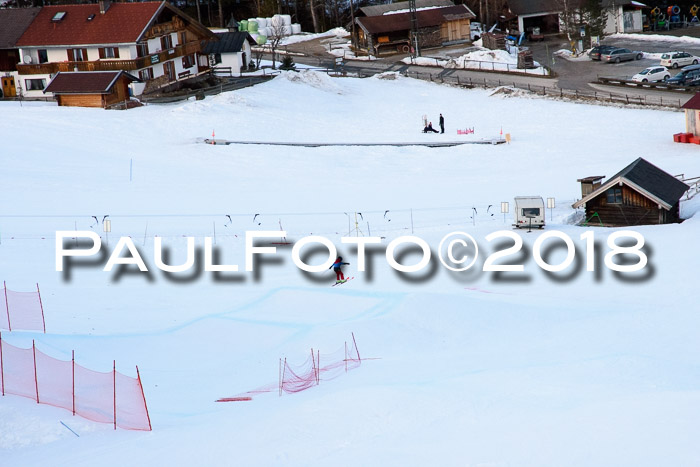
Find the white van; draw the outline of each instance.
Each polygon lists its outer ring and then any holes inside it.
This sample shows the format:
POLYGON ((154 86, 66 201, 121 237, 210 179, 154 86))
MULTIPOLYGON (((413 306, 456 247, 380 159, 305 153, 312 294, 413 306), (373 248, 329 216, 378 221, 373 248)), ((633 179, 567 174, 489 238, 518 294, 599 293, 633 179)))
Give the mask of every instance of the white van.
POLYGON ((545 227, 545 214, 543 197, 538 196, 522 196, 518 197, 515 197, 515 223, 512 225, 517 228, 528 228, 532 227, 541 228, 545 227))

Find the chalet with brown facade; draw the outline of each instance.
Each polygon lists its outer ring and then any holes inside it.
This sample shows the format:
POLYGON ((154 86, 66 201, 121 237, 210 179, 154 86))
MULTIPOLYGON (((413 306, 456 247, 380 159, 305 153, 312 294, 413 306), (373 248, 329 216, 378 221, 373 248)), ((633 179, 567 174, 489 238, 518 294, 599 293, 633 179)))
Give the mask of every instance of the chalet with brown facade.
POLYGON ((21 59, 17 67, 26 97, 40 97, 51 78, 59 72, 88 71, 127 71, 146 83, 147 88, 157 88, 181 79, 196 75, 209 66, 206 57, 200 57, 201 45, 203 40, 216 38, 208 29, 167 2, 110 3, 106 0, 93 4, 51 5, 43 7, 16 43, 21 59))
POLYGON ((60 106, 100 107, 105 108, 122 103, 129 100, 129 84, 139 79, 123 71, 102 71, 100 72, 59 72, 52 80, 44 91, 46 93, 52 93, 60 106))
MULTIPOLYGON (((411 12, 397 12, 403 10, 398 10, 380 15, 359 17, 355 19, 356 25, 354 42, 359 48, 364 49, 371 55, 378 55, 392 53, 408 53, 415 44, 411 36, 411 12)), ((416 11, 418 48, 438 47, 446 43, 470 41, 470 21, 475 18, 475 14, 464 5, 453 5, 451 6, 425 9, 416 11)), ((406 9, 409 2, 400 2, 406 4, 406 9)))
POLYGON ((18 40, 30 25, 41 9, 40 7, 28 8, 0 9, 0 75, 1 79, 0 98, 7 97, 16 97, 19 84, 17 69, 17 65, 21 60, 20 51, 15 45, 18 40))
POLYGON ((602 176, 588 177, 580 179, 582 190, 582 199, 572 205, 576 208, 585 207, 585 220, 590 225, 615 226, 626 226, 676 223, 681 221, 679 211, 680 199, 689 188, 686 184, 650 163, 642 158, 639 158, 602 184, 602 176))

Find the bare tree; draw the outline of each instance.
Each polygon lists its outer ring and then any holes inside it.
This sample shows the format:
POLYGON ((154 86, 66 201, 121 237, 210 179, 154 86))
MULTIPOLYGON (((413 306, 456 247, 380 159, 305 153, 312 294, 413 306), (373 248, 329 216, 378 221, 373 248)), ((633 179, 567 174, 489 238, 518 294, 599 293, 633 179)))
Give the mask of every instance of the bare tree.
POLYGON ((255 61, 255 69, 260 69, 260 64, 262 60, 264 53, 263 49, 261 47, 257 47, 251 52, 253 52, 255 61))
POLYGON ((278 17, 276 22, 273 18, 272 24, 270 27, 270 33, 267 39, 271 50, 272 58, 272 69, 276 69, 275 61, 276 55, 276 51, 281 41, 286 35, 286 28, 284 22, 278 17))
POLYGON ((317 9, 317 4, 316 6, 315 0, 309 0, 310 4, 310 8, 314 30, 315 34, 320 32, 320 28, 317 9))

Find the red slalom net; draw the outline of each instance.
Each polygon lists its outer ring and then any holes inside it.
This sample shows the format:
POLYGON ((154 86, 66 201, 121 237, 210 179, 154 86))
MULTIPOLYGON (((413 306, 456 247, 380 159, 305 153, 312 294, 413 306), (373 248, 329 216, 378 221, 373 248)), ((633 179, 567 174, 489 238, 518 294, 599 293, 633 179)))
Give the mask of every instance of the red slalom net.
POLYGON ((264 393, 268 393, 277 390, 280 397, 284 393, 298 393, 320 384, 321 381, 330 381, 360 366, 362 361, 353 334, 352 341, 345 343, 344 347, 330 353, 321 353, 317 350, 312 349, 303 363, 296 365, 290 363, 286 359, 280 359, 279 370, 279 378, 277 384, 272 383, 232 397, 218 399, 216 402, 251 401, 252 397, 264 393))
POLYGON ((0 307, 0 329, 4 329, 9 331, 16 330, 24 330, 46 332, 42 301, 38 284, 36 291, 28 292, 17 292, 8 289, 4 282, 4 306, 0 307))
POLYGON ((77 415, 96 422, 110 423, 117 427, 130 430, 152 430, 140 377, 134 378, 119 373, 114 369, 110 372, 99 372, 88 369, 76 364, 74 358, 70 361, 59 360, 45 354, 34 346, 29 349, 18 348, 4 341, 0 334, 0 381, 3 396, 11 394, 31 398, 42 404, 46 404, 66 409, 77 415))

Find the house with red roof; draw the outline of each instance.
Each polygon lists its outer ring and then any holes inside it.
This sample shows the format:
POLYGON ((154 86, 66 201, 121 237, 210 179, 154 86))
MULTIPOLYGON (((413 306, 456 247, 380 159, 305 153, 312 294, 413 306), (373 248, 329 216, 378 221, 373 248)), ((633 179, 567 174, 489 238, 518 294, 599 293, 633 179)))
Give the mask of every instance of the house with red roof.
POLYGON ((125 71, 146 83, 146 89, 156 89, 179 80, 197 75, 208 68, 208 58, 200 54, 202 41, 215 39, 214 34, 201 24, 167 2, 111 3, 107 0, 102 0, 98 3, 88 4, 54 5, 43 7, 16 43, 21 59, 17 69, 25 97, 44 97, 43 91, 58 72, 125 71))

